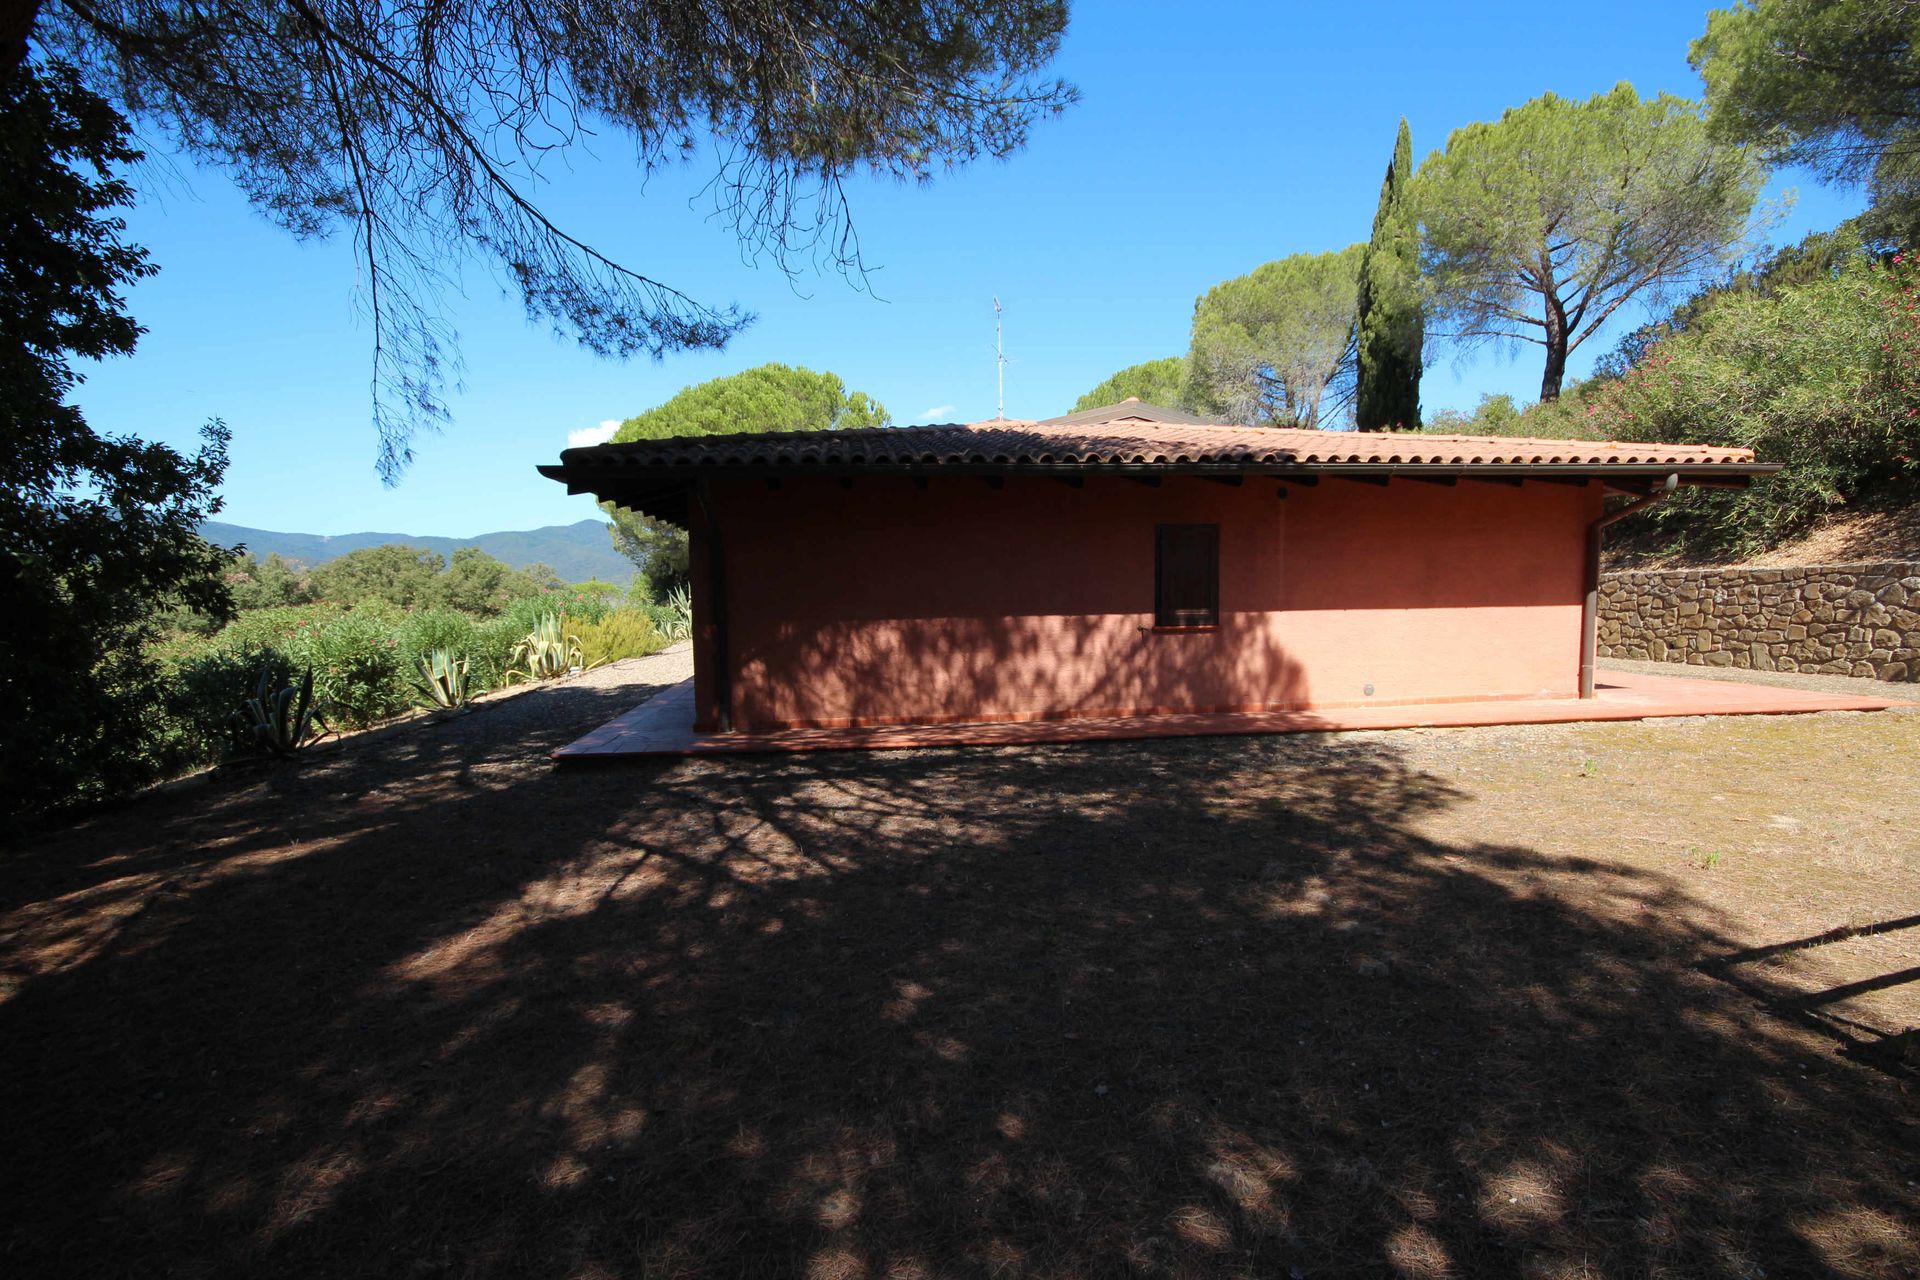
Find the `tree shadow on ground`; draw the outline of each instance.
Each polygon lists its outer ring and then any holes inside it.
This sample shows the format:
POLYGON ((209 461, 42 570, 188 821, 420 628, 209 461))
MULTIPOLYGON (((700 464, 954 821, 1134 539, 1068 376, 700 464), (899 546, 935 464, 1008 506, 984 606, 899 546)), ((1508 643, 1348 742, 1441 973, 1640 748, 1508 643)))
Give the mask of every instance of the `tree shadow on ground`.
MULTIPOLYGON (((3 1256, 19 1275, 793 1276, 1898 1275, 1920 1267, 1914 1192, 1920 1161, 1913 1106, 1891 1081, 1845 1061, 1693 964, 1730 939, 1676 881, 1520 848, 1428 840, 1419 821, 1458 798, 1448 783, 1407 767, 1388 738, 1307 737, 688 762, 623 770, 548 771, 528 744, 503 744, 417 740, 391 760, 345 762, 91 826, 135 847, 6 917, 0 1072, 10 1135, 3 1256)), ((28 858, 72 865, 57 841, 28 858)))

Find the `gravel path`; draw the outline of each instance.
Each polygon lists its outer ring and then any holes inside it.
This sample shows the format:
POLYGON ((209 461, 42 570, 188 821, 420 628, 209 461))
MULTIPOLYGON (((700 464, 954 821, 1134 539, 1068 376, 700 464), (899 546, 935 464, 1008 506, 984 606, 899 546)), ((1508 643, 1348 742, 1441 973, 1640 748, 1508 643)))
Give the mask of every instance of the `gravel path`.
MULTIPOLYGON (((484 736, 495 743, 507 739, 529 744, 542 754, 694 675, 691 643, 683 641, 651 656, 621 660, 572 676, 502 690, 476 699, 477 719, 486 721, 484 736)), ((395 726, 395 731, 404 732, 405 726, 395 726)))
POLYGON ((1603 659, 1598 662, 1599 669, 1662 676, 1709 679, 1760 684, 1874 698, 1886 698, 1920 702, 1920 684, 1888 682, 1826 674, 1771 672, 1734 668, 1722 668, 1666 662, 1603 659))
POLYGON ((684 640, 647 657, 624 659, 574 675, 538 684, 523 684, 482 696, 476 702, 489 702, 522 696, 526 693, 543 689, 572 689, 593 690, 614 689, 631 685, 654 686, 670 686, 693 676, 693 661, 690 642, 684 640))

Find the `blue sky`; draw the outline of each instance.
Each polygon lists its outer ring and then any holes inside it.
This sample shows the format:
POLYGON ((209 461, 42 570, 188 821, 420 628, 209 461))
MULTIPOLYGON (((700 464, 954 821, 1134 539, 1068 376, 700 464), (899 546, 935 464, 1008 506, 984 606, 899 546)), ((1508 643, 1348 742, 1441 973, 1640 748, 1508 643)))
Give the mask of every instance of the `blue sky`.
MULTIPOLYGON (((697 165, 642 182, 619 138, 607 136, 536 194, 564 225, 616 257, 710 303, 737 302, 759 319, 725 351, 622 364, 599 360, 534 327, 479 264, 447 303, 467 363, 450 428, 420 442, 415 463, 396 488, 380 483, 369 413, 369 337, 356 312, 350 241, 298 243, 254 214, 220 173, 150 164, 134 176, 144 195, 128 224, 162 271, 131 291, 132 312, 149 330, 135 356, 94 367, 78 398, 96 428, 190 445, 202 420, 220 415, 234 431, 223 519, 255 527, 332 534, 366 529, 457 536, 577 520, 597 513, 533 471, 577 433, 657 404, 685 385, 773 360, 832 370, 884 402, 898 421, 990 418, 995 410, 992 296, 1005 303, 1008 416, 1050 416, 1120 366, 1184 351, 1194 297, 1218 281, 1290 253, 1335 249, 1366 236, 1399 116, 1408 116, 1417 158, 1444 144, 1448 131, 1548 91, 1583 97, 1628 79, 1642 92, 1699 93, 1685 54, 1707 8, 1666 0, 1595 3, 1276 3, 1167 5, 1093 0, 1078 4, 1057 67, 1083 97, 1012 159, 952 174, 927 189, 873 181, 854 187, 854 214, 873 273, 864 291, 831 272, 790 281, 769 263, 749 264, 697 194, 709 171, 697 165)), ((1484 391, 1531 399, 1540 379, 1537 348, 1441 361, 1424 379, 1425 408, 1470 408, 1484 391)), ((1861 197, 1783 173, 1769 194, 1797 188, 1796 203, 1771 238, 1782 243, 1857 212, 1861 197)), ((1605 332, 1573 356, 1575 375, 1612 344, 1605 332)))

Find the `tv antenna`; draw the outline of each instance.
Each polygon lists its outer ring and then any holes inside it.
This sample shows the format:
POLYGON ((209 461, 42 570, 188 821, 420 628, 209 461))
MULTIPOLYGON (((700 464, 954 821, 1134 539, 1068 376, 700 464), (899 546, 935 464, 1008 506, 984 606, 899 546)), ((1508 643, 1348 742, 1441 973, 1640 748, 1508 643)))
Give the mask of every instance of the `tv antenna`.
POLYGON ((1004 369, 1008 362, 1004 352, 1002 336, 1002 321, 1003 307, 996 294, 993 301, 995 316, 995 337, 997 388, 997 403, 996 420, 1004 421, 1004 369))

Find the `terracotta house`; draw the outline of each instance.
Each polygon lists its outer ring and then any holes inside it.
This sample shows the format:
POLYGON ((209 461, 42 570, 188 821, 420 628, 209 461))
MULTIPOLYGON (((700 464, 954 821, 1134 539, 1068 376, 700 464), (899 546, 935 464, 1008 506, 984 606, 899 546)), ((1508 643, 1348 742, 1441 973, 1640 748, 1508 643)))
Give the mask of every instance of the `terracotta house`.
POLYGON ((688 528, 692 537, 696 726, 703 731, 1001 720, 1573 696, 1590 692, 1600 530, 1614 518, 1607 496, 1634 495, 1633 510, 1685 485, 1741 486, 1776 469, 1741 448, 1287 430, 1214 424, 1132 402, 1049 422, 1000 421, 837 432, 737 434, 569 449, 541 472, 570 488, 688 528))

